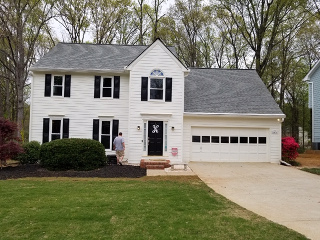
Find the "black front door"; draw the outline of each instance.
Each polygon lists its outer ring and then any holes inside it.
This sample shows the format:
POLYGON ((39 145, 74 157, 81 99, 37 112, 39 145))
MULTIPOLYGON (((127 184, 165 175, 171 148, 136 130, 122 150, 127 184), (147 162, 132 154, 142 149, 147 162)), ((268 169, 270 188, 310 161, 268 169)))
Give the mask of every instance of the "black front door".
POLYGON ((163 154, 163 122, 161 121, 149 121, 148 124, 148 155, 153 156, 162 156, 163 154))

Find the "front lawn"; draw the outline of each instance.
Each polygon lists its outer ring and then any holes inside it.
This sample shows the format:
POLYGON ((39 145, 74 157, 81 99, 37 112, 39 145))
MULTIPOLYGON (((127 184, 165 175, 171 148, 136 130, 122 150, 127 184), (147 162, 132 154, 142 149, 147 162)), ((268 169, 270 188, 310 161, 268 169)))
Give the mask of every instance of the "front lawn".
POLYGON ((119 179, 115 180, 107 179, 75 179, 61 178, 6 180, 0 181, 0 194, 1 198, 0 217, 0 239, 55 239, 59 240, 64 239, 157 239, 257 239, 306 239, 305 237, 280 225, 274 223, 252 213, 240 207, 217 194, 196 177, 146 177, 139 179, 119 179))
POLYGON ((311 173, 315 174, 320 175, 320 168, 302 168, 301 170, 311 173))

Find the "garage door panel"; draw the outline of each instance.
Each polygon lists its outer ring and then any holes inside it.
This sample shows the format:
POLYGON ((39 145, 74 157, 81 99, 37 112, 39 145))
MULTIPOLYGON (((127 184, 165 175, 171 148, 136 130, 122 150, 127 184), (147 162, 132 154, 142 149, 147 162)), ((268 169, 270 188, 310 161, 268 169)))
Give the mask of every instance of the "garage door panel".
POLYGON ((268 129, 250 128, 210 128, 192 127, 192 135, 200 136, 200 142, 192 142, 191 153, 193 161, 210 161, 221 162, 225 161, 234 162, 264 162, 268 161, 268 152, 269 146, 268 133, 268 129))

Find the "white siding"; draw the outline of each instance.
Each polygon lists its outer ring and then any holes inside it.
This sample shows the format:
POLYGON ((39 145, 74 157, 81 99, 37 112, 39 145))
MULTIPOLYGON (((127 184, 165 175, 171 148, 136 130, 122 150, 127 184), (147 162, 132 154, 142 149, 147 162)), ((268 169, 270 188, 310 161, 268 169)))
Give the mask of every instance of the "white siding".
POLYGON ((146 152, 143 153, 143 122, 150 120, 167 121, 168 125, 168 153, 161 159, 168 159, 172 162, 181 162, 182 158, 183 144, 182 146, 183 124, 184 94, 184 74, 181 68, 177 63, 163 48, 160 44, 154 44, 147 51, 132 68, 130 75, 130 84, 129 121, 129 141, 131 145, 129 149, 130 155, 129 157, 132 162, 138 162, 142 159, 148 159, 146 152), (153 69, 158 69, 162 70, 165 76, 172 78, 172 102, 168 102, 152 100, 148 101, 141 101, 141 77, 149 77, 153 69), (171 151, 172 147, 178 148, 178 156, 172 156, 171 151), (141 130, 137 130, 137 126, 141 126, 141 130), (171 130, 173 126, 175 130, 171 130))
POLYGON ((275 118, 267 119, 269 118, 251 118, 229 117, 202 117, 184 116, 184 125, 183 150, 184 148, 183 157, 183 161, 188 163, 191 159, 191 136, 191 131, 192 127, 209 127, 232 128, 230 127, 239 128, 254 128, 267 129, 267 134, 269 141, 268 145, 269 147, 268 151, 269 161, 273 163, 278 163, 281 158, 281 123, 275 118))
POLYGON ((45 73, 54 74, 54 72, 47 72, 43 73, 33 73, 31 106, 30 139, 42 142, 43 118, 47 118, 56 115, 63 115, 64 118, 70 118, 69 135, 70 138, 87 138, 92 139, 93 123, 93 119, 97 119, 101 116, 111 116, 110 120, 115 119, 119 119, 119 131, 122 131, 125 139, 127 139, 128 131, 128 121, 129 79, 128 75, 110 74, 97 74, 95 75, 110 76, 120 76, 120 99, 102 99, 94 98, 94 74, 83 74, 68 72, 62 73, 55 73, 58 75, 71 74, 71 98, 57 97, 44 97, 45 77, 45 73))

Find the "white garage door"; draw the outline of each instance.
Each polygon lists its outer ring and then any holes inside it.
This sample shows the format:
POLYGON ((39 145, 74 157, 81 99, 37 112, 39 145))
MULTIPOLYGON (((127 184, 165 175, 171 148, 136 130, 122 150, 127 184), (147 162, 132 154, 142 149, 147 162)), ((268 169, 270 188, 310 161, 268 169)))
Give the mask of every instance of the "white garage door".
POLYGON ((191 160, 194 161, 228 162, 268 162, 268 129, 246 128, 210 128, 192 127, 191 160))

